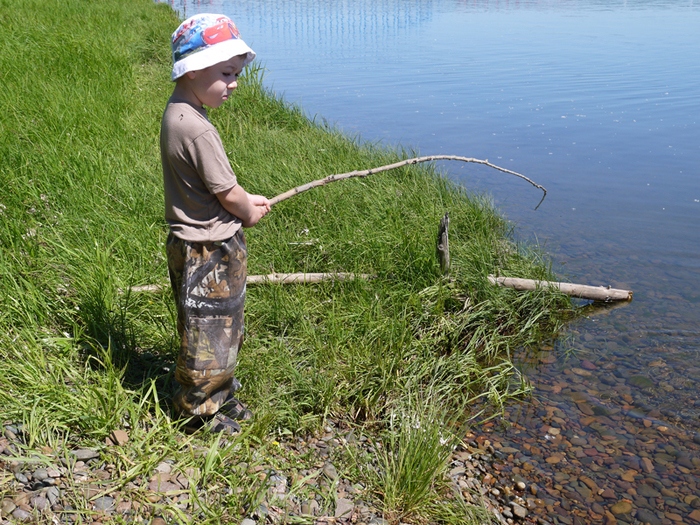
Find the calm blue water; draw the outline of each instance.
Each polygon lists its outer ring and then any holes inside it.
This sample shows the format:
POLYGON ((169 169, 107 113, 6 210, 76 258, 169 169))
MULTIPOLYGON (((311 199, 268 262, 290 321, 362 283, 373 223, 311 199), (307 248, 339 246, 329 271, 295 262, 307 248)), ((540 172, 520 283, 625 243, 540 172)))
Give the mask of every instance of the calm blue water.
MULTIPOLYGON (((485 159, 528 176, 549 190, 545 202, 534 212, 542 193, 520 179, 486 168, 454 163, 441 165, 447 175, 475 191, 488 193, 515 225, 520 238, 537 241, 553 255, 556 271, 573 282, 633 289, 634 302, 570 326, 573 345, 586 359, 653 378, 657 388, 631 395, 660 408, 669 422, 697 429, 699 411, 687 411, 695 403, 700 372, 700 102, 700 2, 659 0, 598 1, 372 0, 233 0, 201 2, 173 0, 172 4, 184 17, 199 12, 223 12, 232 18, 267 70, 266 84, 309 112, 365 139, 413 148, 421 154, 453 154, 485 159), (662 356, 665 366, 650 365, 662 356)), ((563 361, 542 369, 543 381, 553 380, 572 364, 563 361)))
POLYGON ((511 176, 471 165, 444 163, 445 173, 476 191, 488 192, 524 238, 537 238, 555 257, 559 271, 573 282, 619 286, 634 289, 635 299, 629 308, 617 310, 614 315, 628 329, 663 338, 667 330, 676 330, 672 343, 695 353, 699 349, 700 251, 700 6, 689 1, 564 1, 296 0, 251 0, 171 1, 183 17, 208 10, 230 15, 267 70, 266 83, 315 117, 329 120, 351 134, 390 145, 402 144, 424 154, 453 154, 482 158, 526 175, 547 188, 550 195, 536 212, 540 191, 511 176))

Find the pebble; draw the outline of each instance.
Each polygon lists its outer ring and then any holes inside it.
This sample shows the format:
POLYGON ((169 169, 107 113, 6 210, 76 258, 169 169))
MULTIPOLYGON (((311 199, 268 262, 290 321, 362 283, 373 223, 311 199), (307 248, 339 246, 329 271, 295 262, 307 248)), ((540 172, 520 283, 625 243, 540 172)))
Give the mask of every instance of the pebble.
POLYGON ((21 508, 16 508, 12 513, 11 515, 16 519, 20 521, 29 521, 31 518, 31 514, 25 510, 21 508))
POLYGON ((114 510, 115 502, 114 498, 106 496, 98 498, 94 501, 94 509, 97 511, 106 512, 110 512, 114 510))
POLYGON ((127 432, 123 430, 115 430, 110 434, 109 438, 113 445, 124 446, 129 441, 129 437, 127 432))
POLYGON ((514 502, 510 502, 510 504, 512 508, 513 514, 514 514, 520 518, 522 518, 526 517, 528 513, 527 509, 514 502))
POLYGON ((655 514, 648 510, 644 509, 638 509, 635 518, 643 523, 647 523, 651 525, 662 525, 662 520, 658 518, 655 514))
POLYGON ((93 450, 89 449, 79 449, 71 452, 77 460, 81 461, 85 461, 99 457, 99 453, 93 450))
POLYGON ((0 512, 3 517, 12 513, 16 507, 15 503, 10 499, 6 498, 2 500, 2 504, 0 507, 0 512))
POLYGON ((36 469, 33 473, 33 478, 39 481, 43 481, 49 477, 46 469, 42 468, 38 468, 40 469, 36 469))
POLYGON ((30 499, 31 506, 41 512, 49 508, 49 501, 45 497, 41 496, 35 496, 30 499))
POLYGON ((351 515, 354 509, 354 505, 352 501, 348 499, 343 498, 339 498, 336 503, 335 518, 348 517, 351 515))
POLYGON ((338 479, 338 473, 335 467, 332 463, 326 462, 328 463, 325 463, 322 470, 325 475, 332 481, 338 479))

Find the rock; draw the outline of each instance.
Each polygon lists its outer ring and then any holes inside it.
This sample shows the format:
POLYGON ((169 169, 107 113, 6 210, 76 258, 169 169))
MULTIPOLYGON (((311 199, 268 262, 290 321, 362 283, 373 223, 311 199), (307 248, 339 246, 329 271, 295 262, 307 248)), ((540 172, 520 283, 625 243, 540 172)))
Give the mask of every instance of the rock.
POLYGON ((151 522, 151 525, 167 525, 167 522, 162 517, 158 516, 159 517, 155 517, 151 522))
POLYGON ((636 519, 643 523, 647 523, 651 525, 662 525, 662 520, 658 518, 655 514, 648 510, 644 509, 639 509, 636 514, 636 519))
POLYGON ((16 507, 15 503, 10 499, 6 498, 2 500, 2 504, 0 507, 0 515, 2 516, 6 516, 12 514, 16 507))
POLYGON ((46 497, 48 500, 51 506, 55 505, 58 501, 60 494, 60 490, 56 487, 51 487, 47 490, 46 495, 46 497))
POLYGON ((180 486, 170 481, 170 475, 161 473, 156 473, 150 478, 149 485, 149 490, 155 493, 160 493, 172 491, 180 490, 180 486))
POLYGON ((650 473, 654 471, 654 467, 652 461, 648 458, 644 457, 642 458, 641 459, 641 465, 645 472, 650 473))
POLYGON ((155 471, 164 474, 170 474, 172 470, 172 465, 169 463, 165 462, 161 462, 155 469, 155 471))
POLYGON ((28 493, 20 493, 14 497, 14 504, 18 507, 22 506, 23 505, 28 505, 30 496, 28 493))
POLYGON ((653 381, 646 377, 637 375, 636 376, 632 376, 627 379, 627 382, 632 385, 642 389, 650 388, 654 386, 653 381))
POLYGON ((584 499, 588 499, 592 496, 592 492, 588 487, 584 486, 578 486, 577 491, 584 499))
POLYGON ((597 493, 599 489, 596 483, 588 477, 582 476, 581 478, 580 476, 580 481, 587 485, 589 489, 593 492, 597 494, 597 493))
POLYGON ((99 453, 93 450, 89 449, 80 449, 72 451, 73 456, 79 461, 85 461, 99 457, 99 453))
POLYGON ((527 509, 514 502, 510 502, 510 506, 512 507, 512 511, 514 515, 520 518, 524 518, 526 517, 528 513, 527 509))
POLYGON ((588 370, 596 370, 597 366, 593 363, 589 361, 584 359, 581 363, 581 368, 588 370))
POLYGON ((124 514, 130 511, 131 511, 132 506, 132 502, 128 500, 120 500, 117 504, 115 508, 115 512, 119 514, 124 514))
POLYGON ((332 481, 336 480, 338 477, 338 473, 336 469, 332 463, 328 462, 326 463, 325 463, 322 470, 325 475, 332 481))
POLYGON ((42 468, 40 468, 33 472, 33 478, 39 481, 43 481, 49 477, 46 469, 42 468))
POLYGON ((631 512, 633 507, 631 503, 627 501, 621 500, 623 501, 619 501, 611 507, 610 511, 615 515, 627 514, 631 512))
POLYGON ((687 516, 689 517, 695 521, 698 522, 700 522, 700 510, 696 510, 698 509, 694 510, 687 516))
POLYGON ((122 430, 113 430, 110 435, 111 441, 116 445, 123 446, 129 441, 129 437, 126 431, 122 430))
POLYGON ((634 470, 630 469, 622 474, 621 477, 622 480, 626 481, 631 483, 635 481, 635 477, 638 473, 634 470))
POLYGON ((637 491, 641 496, 648 498, 656 498, 661 496, 661 494, 650 486, 646 484, 642 484, 638 486, 637 491))
POLYGON ((257 525, 257 523, 255 520, 248 518, 244 518, 246 519, 243 519, 240 525, 257 525))
POLYGON ((29 480, 25 474, 18 471, 15 475, 15 479, 19 482, 25 485, 29 483, 29 480))
POLYGON ((12 513, 11 515, 16 519, 20 521, 30 521, 32 518, 31 514, 27 511, 21 508, 16 508, 12 513))
POLYGON ((114 510, 115 502, 114 498, 106 496, 103 497, 97 498, 94 502, 94 510, 101 512, 110 512, 114 510))
POLYGON ((352 501, 348 499, 343 498, 339 498, 336 503, 335 516, 337 518, 345 517, 348 518, 352 513, 354 509, 354 505, 352 501))
POLYGON ((40 512, 45 510, 49 508, 49 501, 45 497, 41 496, 36 496, 31 498, 30 502, 32 506, 40 512))

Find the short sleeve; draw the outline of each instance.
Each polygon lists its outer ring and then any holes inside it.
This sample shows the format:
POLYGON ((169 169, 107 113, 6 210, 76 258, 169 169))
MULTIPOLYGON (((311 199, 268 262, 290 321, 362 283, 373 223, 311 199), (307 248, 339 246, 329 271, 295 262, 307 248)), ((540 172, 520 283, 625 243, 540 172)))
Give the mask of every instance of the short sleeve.
POLYGON ((218 134, 215 130, 208 130, 193 140, 189 148, 190 157, 195 169, 211 194, 216 194, 231 189, 237 184, 237 180, 226 155, 222 143, 218 134))

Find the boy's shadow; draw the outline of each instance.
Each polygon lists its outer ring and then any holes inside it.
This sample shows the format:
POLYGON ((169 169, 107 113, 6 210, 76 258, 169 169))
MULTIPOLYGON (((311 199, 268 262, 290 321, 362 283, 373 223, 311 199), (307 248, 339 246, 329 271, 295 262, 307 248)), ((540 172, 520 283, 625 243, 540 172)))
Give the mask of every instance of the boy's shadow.
POLYGON ((154 384, 161 409, 167 413, 171 413, 171 400, 173 389, 175 366, 179 343, 176 328, 176 315, 169 306, 173 303, 169 286, 159 292, 134 292, 130 290, 113 296, 98 288, 90 291, 79 309, 88 335, 96 345, 90 352, 96 354, 96 348, 101 348, 108 358, 96 355, 96 359, 87 359, 93 368, 103 368, 112 367, 114 372, 120 373, 124 388, 145 394, 154 384))

